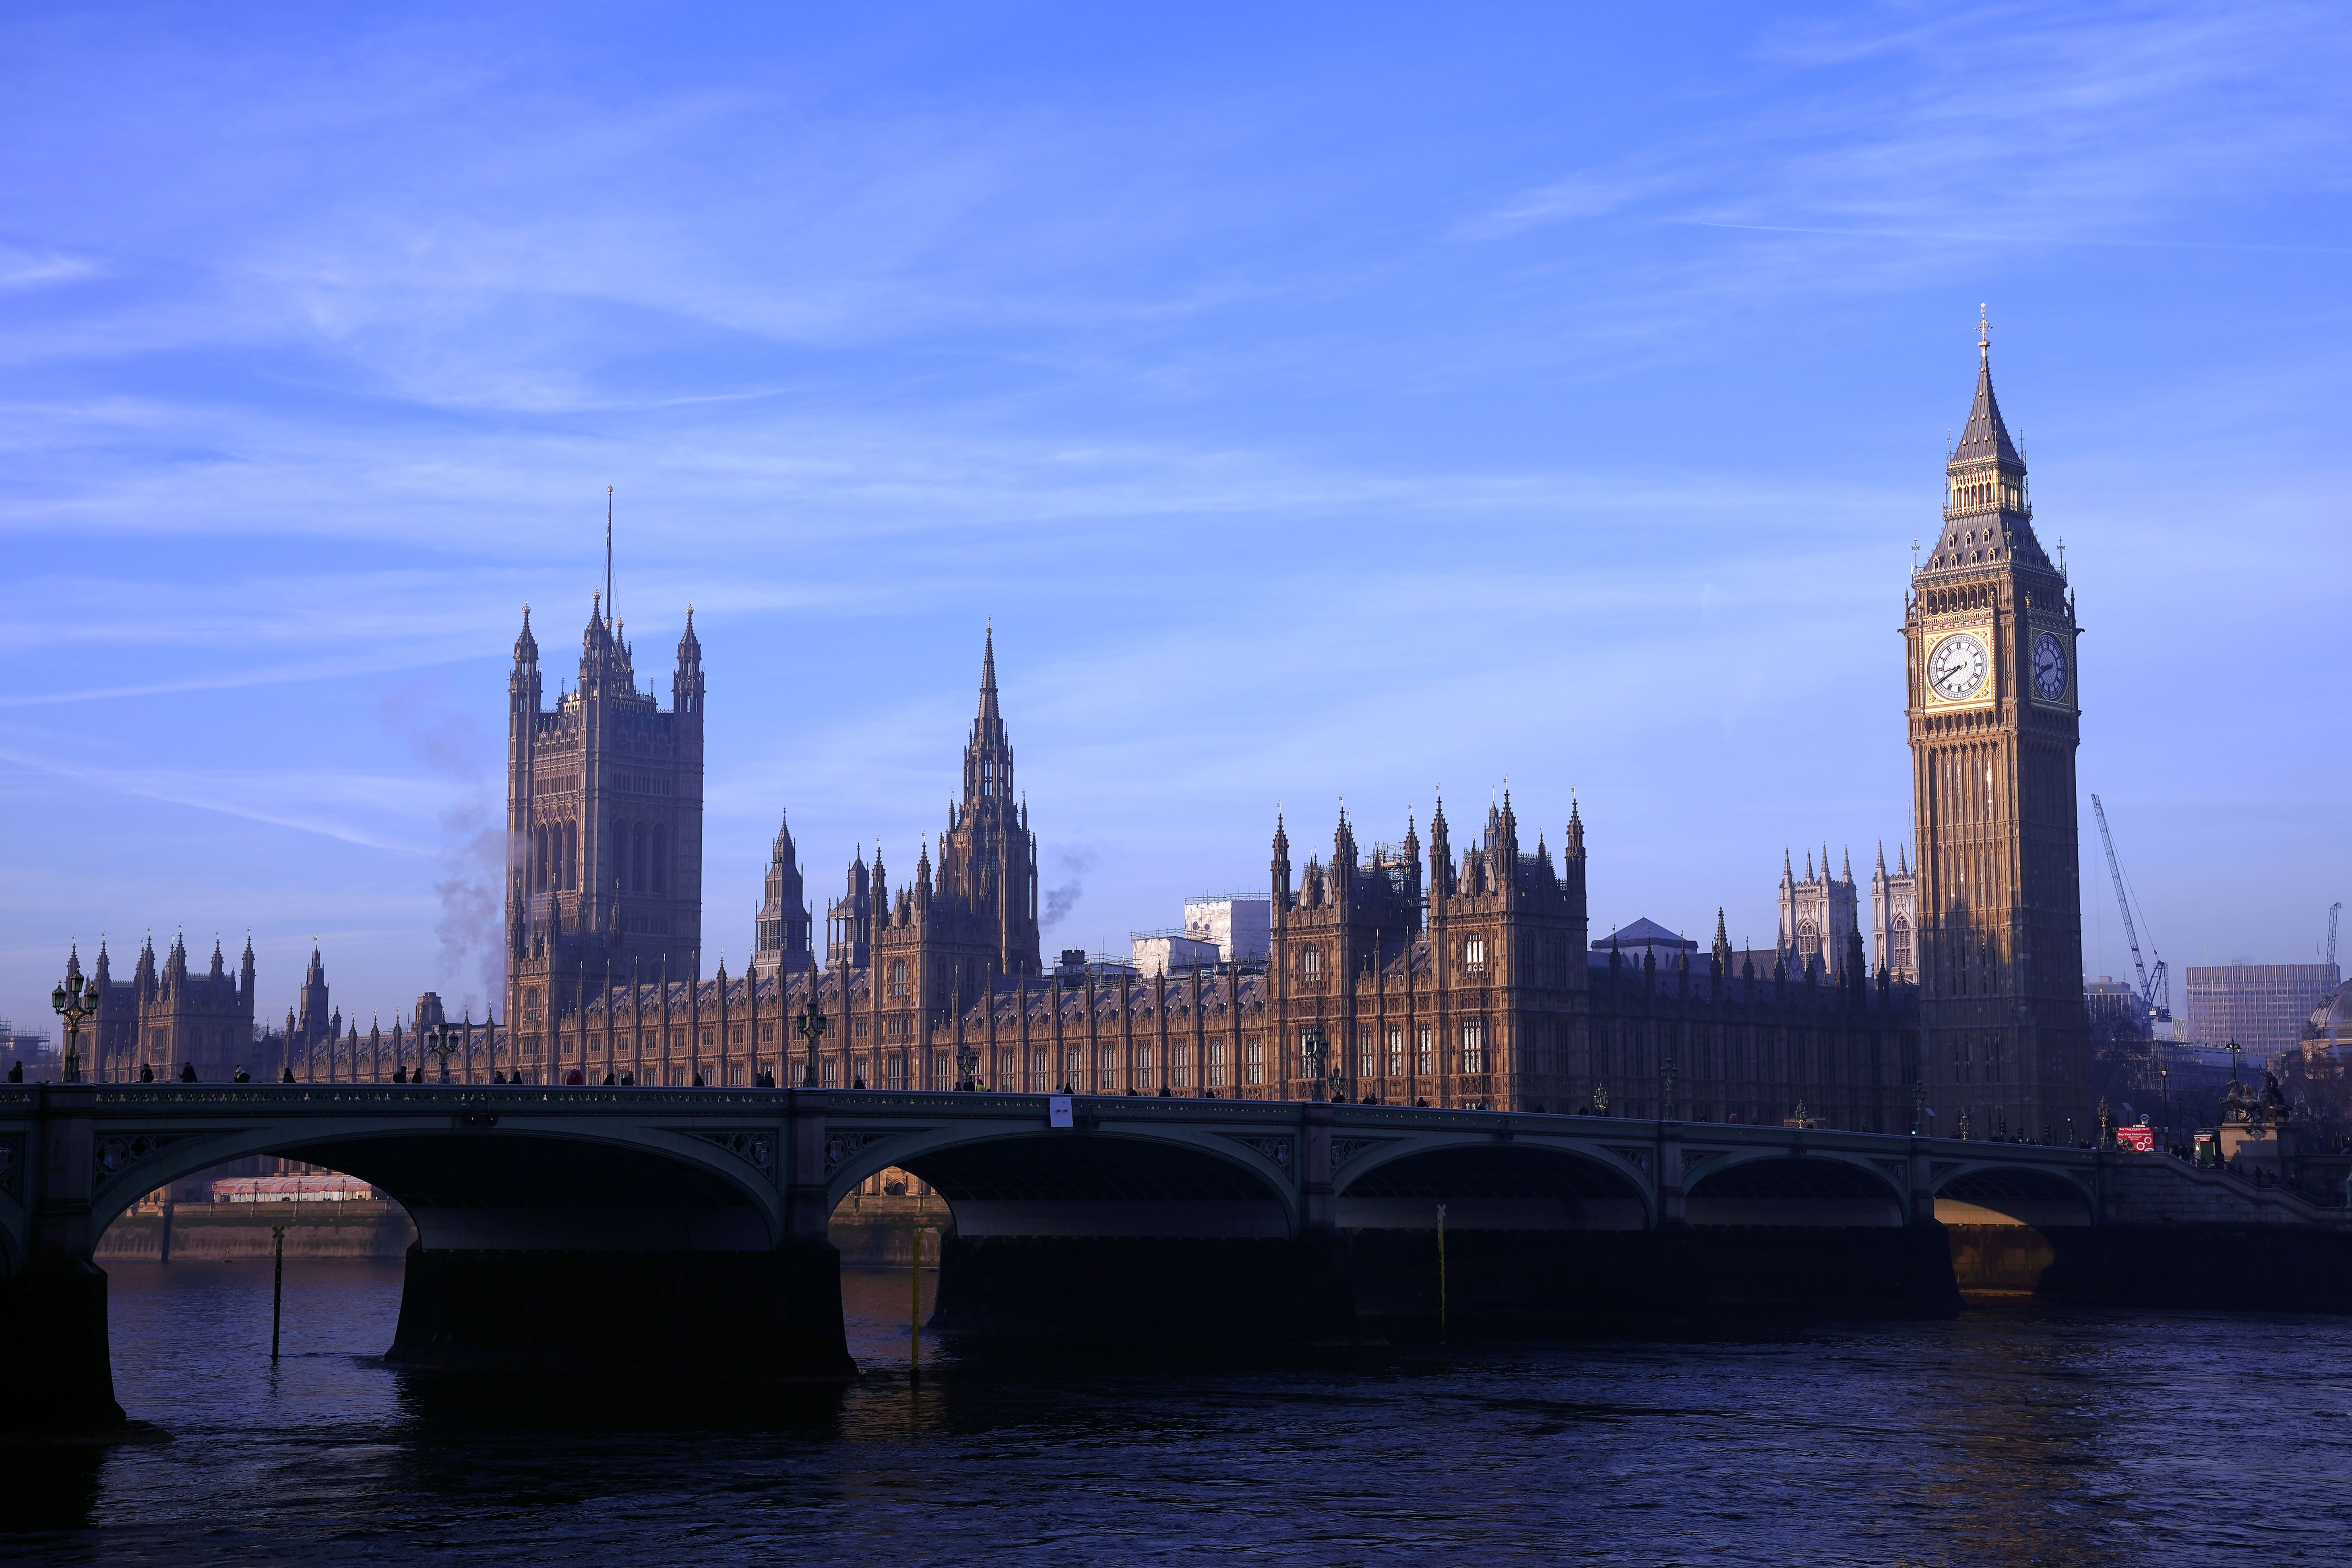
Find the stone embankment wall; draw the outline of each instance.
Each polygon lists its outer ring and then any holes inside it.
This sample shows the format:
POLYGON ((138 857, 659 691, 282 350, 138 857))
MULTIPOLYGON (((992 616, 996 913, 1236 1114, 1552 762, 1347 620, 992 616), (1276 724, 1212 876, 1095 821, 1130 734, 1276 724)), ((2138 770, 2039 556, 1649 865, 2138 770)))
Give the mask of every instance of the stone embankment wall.
POLYGON ((950 1226, 950 1212, 944 1200, 934 1195, 920 1197, 854 1194, 835 1210, 829 1227, 829 1238, 839 1252, 844 1268, 908 1268, 913 1236, 922 1234, 925 1265, 936 1268, 940 1256, 941 1231, 950 1226))
MULTIPOLYGON (((405 1212, 397 1204, 377 1201, 365 1203, 186 1204, 173 1205, 168 1216, 171 1261, 215 1261, 269 1258, 273 1252, 273 1226, 286 1225, 285 1251, 290 1258, 403 1258, 416 1235, 405 1212)), ((99 1263, 164 1260, 166 1214, 152 1209, 121 1215, 104 1233, 94 1254, 99 1263)))

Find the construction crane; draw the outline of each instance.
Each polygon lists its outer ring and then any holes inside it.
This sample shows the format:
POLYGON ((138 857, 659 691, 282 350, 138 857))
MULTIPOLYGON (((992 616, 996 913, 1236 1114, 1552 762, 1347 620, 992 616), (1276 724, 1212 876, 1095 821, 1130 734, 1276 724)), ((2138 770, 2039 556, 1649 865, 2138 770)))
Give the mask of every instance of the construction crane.
POLYGON ((2116 854, 2101 798, 2095 793, 2091 797, 2138 981, 2139 998, 2151 1021, 2170 1022, 2167 963, 2158 957, 2152 973, 2143 959, 2126 880, 2116 854))
POLYGON ((2333 903, 2329 911, 2326 951, 2326 963, 2332 968, 2337 963, 2337 940, 2339 917, 2343 905, 2340 900, 2333 903))

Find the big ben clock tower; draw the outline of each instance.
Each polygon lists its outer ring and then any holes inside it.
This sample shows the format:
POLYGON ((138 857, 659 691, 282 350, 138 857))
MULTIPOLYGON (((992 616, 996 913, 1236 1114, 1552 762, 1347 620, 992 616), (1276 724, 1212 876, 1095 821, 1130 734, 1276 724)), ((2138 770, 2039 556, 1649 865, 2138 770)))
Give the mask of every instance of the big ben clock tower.
POLYGON ((1918 884, 1923 1077, 1938 1136, 1958 1136, 1966 1114, 1971 1136, 2089 1140, 2095 1133, 2082 982, 2075 757, 2079 739, 2074 603, 2065 579, 2035 538, 2024 462, 2004 426, 1989 372, 1989 327, 1980 317, 1979 373, 1965 432, 1950 458, 1943 526, 1931 555, 1913 574, 1905 628, 1918 884))

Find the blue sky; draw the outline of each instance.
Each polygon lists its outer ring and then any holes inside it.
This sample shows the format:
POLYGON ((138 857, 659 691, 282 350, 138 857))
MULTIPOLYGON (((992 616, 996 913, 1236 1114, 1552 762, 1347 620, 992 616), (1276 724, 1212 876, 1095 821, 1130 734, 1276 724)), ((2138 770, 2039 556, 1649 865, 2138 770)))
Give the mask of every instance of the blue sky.
MULTIPOLYGON (((648 676, 664 669, 690 601, 710 670, 707 942, 740 964, 768 838, 788 805, 817 897, 878 837, 900 870, 944 816, 989 616, 1048 882, 1077 892, 1046 944, 1098 946, 1175 920, 1186 893, 1261 887, 1276 800, 1303 846, 1324 841, 1344 795, 1365 838, 1397 836, 1442 783, 1455 824, 1474 823, 1502 780, 1556 848, 1573 789, 1590 823, 1595 930, 1639 916, 1764 942, 1783 845, 1870 848, 1908 836, 1898 637, 1911 541, 1936 531, 1944 441, 1967 413, 1978 301, 1990 302, 2002 404, 2028 449, 2044 542, 2064 538, 2084 625, 2083 788, 2104 795, 2160 949, 2176 963, 2308 959, 2352 872, 2345 805, 2346 403, 2352 23, 2339 6, 2151 5, 275 7, 16 7, 0 24, 0 531, 9 560, 0 702, 0 1013, 41 1022, 68 938, 256 940, 265 1013, 284 1011, 315 932, 346 1012, 393 1016, 424 989, 483 999, 509 649, 525 601, 558 672, 600 577, 604 486, 617 489, 619 605, 648 676)), ((2118 973, 2126 957, 2093 837, 2084 860, 2086 967, 2118 973)))

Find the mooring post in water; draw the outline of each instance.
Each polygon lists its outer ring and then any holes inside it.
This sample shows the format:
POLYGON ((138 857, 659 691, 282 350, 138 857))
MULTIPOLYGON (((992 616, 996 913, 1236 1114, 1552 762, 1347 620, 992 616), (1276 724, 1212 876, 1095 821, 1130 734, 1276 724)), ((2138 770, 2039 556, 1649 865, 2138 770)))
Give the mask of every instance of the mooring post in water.
POLYGON ((171 1258, 174 1207, 167 1186, 165 1198, 162 1205, 162 1224, 159 1263, 168 1264, 171 1258))
POLYGON ((286 1226, 273 1226, 274 1273, 273 1289, 272 1334, 270 1358, 274 1363, 279 1359, 280 1326, 282 1311, 283 1247, 286 1226))
POLYGON ((920 1279, 921 1254, 923 1247, 923 1232, 919 1220, 910 1229, 910 1376, 919 1377, 920 1279))
POLYGON ((1439 1205, 1436 1211, 1437 1226, 1437 1253, 1439 1275, 1438 1287, 1441 1344, 1444 1341, 1447 1323, 1447 1292, 1444 1222, 1447 1211, 1445 1205, 1439 1205))

